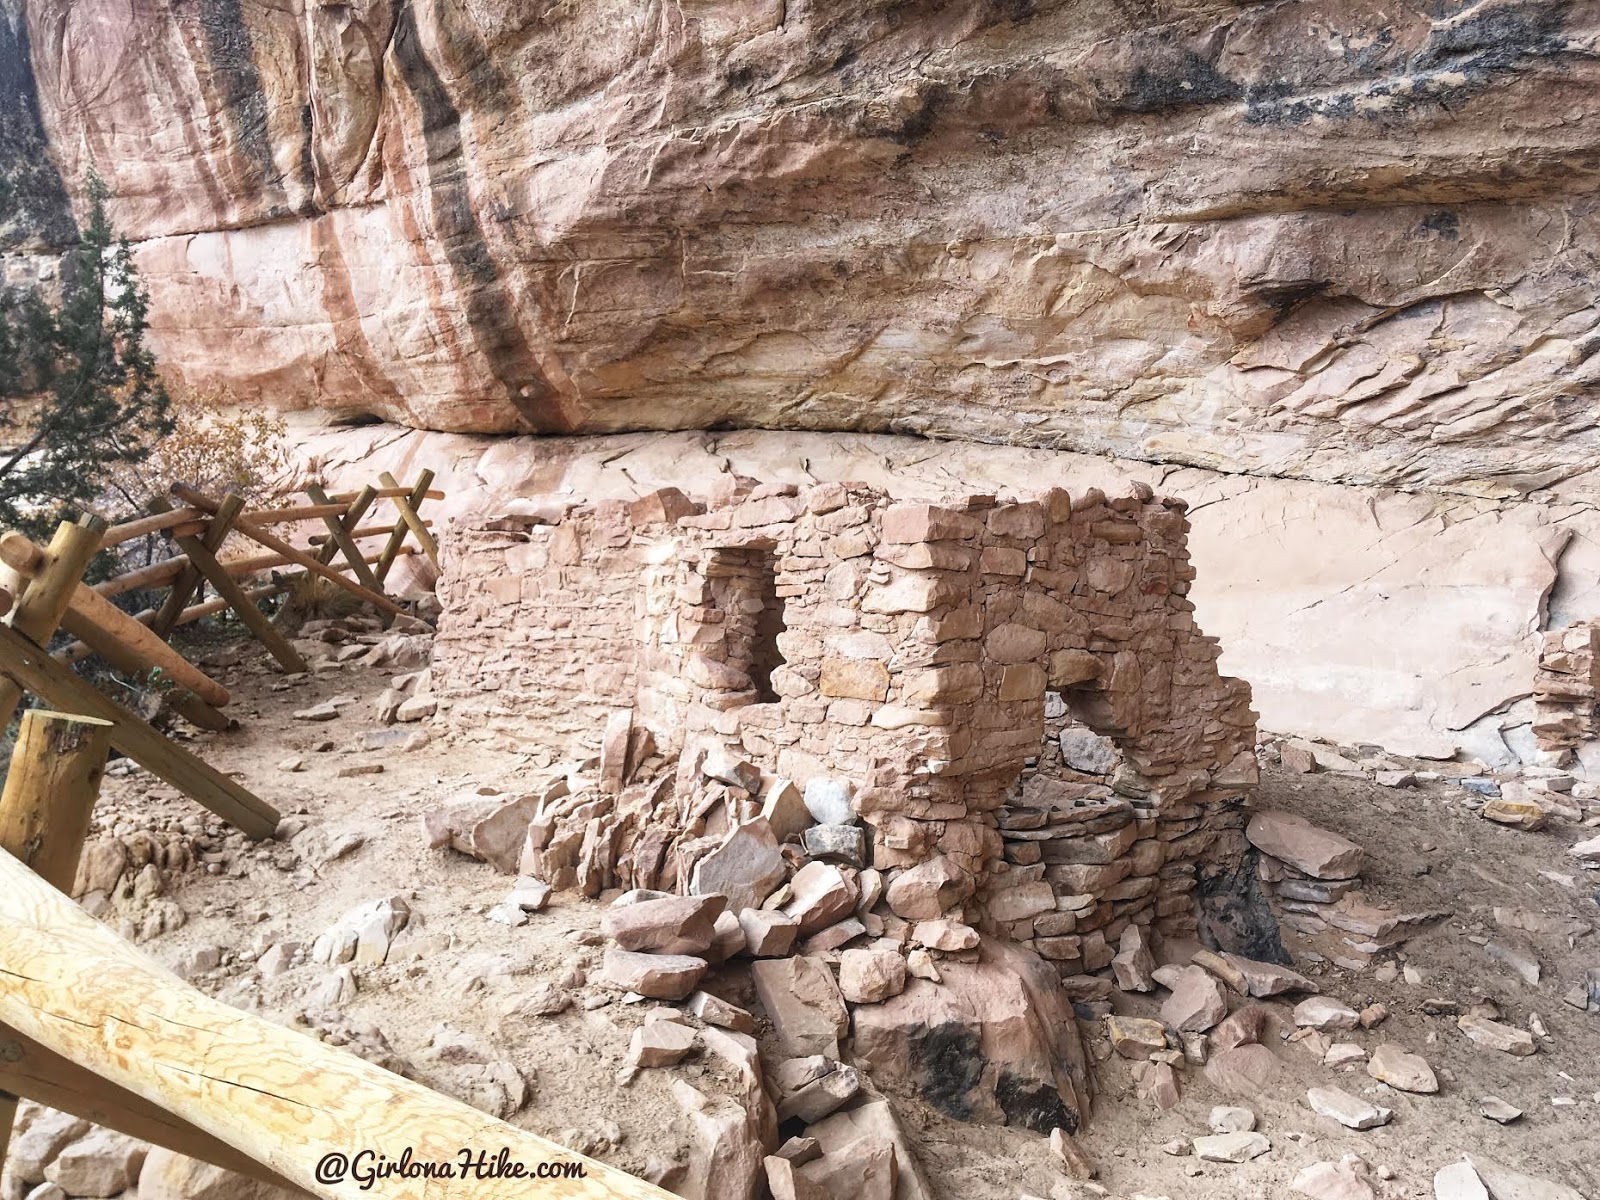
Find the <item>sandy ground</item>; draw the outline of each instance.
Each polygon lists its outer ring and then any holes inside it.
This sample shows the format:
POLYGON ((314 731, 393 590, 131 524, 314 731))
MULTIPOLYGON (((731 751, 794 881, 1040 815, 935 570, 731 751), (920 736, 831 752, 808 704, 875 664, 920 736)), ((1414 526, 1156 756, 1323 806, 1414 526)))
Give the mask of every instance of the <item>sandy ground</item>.
MULTIPOLYGON (((532 1083, 530 1102, 513 1122, 641 1174, 682 1155, 687 1132, 666 1088, 675 1071, 714 1091, 714 1068, 700 1063, 646 1072, 626 1087, 615 1076, 641 1012, 580 981, 599 958, 598 905, 563 895, 519 929, 485 918, 511 882, 482 863, 424 846, 418 815, 440 800, 479 783, 524 790, 552 774, 547 756, 494 735, 444 735, 413 751, 357 749, 363 731, 378 729, 373 702, 391 672, 348 664, 286 684, 248 643, 239 666, 218 670, 235 693, 240 730, 193 741, 201 755, 310 827, 292 842, 251 846, 208 819, 209 841, 225 860, 175 878, 168 894, 190 914, 185 927, 144 944, 169 965, 207 945, 255 953, 283 940, 310 942, 346 910, 370 898, 400 894, 420 916, 381 968, 360 971, 358 996, 339 1006, 318 999, 329 969, 308 964, 266 981, 244 961, 194 978, 207 991, 278 1020, 311 1019, 324 1028, 376 1027, 401 1059, 415 1060, 439 1025, 466 1030, 512 1059, 532 1083), (506 1014, 543 983, 571 996, 572 1006, 551 1017, 506 1014), (337 696, 353 697, 335 722, 293 721, 291 712, 337 696), (341 834, 360 834, 361 845, 329 862, 321 851, 341 834), (383 773, 340 779, 341 768, 380 763, 383 773)), ((1221 1095, 1189 1068, 1180 1106, 1165 1114, 1134 1096, 1129 1062, 1106 1056, 1096 1067, 1098 1095, 1082 1144, 1100 1168, 1096 1186, 1120 1197, 1279 1197, 1305 1164, 1354 1152, 1393 1177, 1383 1187, 1393 1197, 1430 1197, 1433 1171, 1471 1151, 1600 1197, 1600 1018, 1566 1006, 1559 998, 1600 962, 1598 875, 1580 871, 1564 851, 1580 835, 1571 828, 1529 834, 1492 825, 1463 808, 1451 783, 1394 791, 1361 780, 1285 774, 1269 767, 1258 805, 1295 810, 1364 844, 1368 894, 1398 907, 1451 909, 1452 919, 1413 938, 1400 953, 1421 981, 1377 983, 1375 970, 1309 969, 1328 993, 1358 1007, 1380 1000, 1393 1015, 1376 1030, 1339 1036, 1370 1048, 1391 1041, 1424 1055, 1441 1077, 1440 1095, 1393 1093, 1357 1069, 1335 1072, 1295 1045, 1278 1046, 1283 1078, 1265 1094, 1243 1099, 1221 1095), (1207 1113, 1217 1103, 1243 1103, 1256 1111, 1273 1150, 1244 1165, 1205 1164, 1163 1152, 1163 1143, 1206 1133, 1207 1113), (1516 1059, 1467 1042, 1450 1017, 1425 1015, 1423 1001, 1443 997, 1465 1006, 1486 997, 1499 1004, 1508 1023, 1524 1027, 1536 1012, 1549 1032, 1534 1058, 1516 1059), (1308 1111, 1305 1088, 1334 1083, 1395 1110, 1393 1123, 1368 1132, 1349 1131, 1308 1111), (1491 910, 1499 904, 1577 919, 1591 928, 1577 940, 1496 930, 1491 910), (1470 939, 1490 935, 1535 953, 1545 971, 1539 986, 1530 988, 1470 939), (1491 1093, 1527 1111, 1521 1120, 1504 1128, 1478 1115, 1479 1099, 1491 1093)), ((1027 1131, 959 1124, 914 1099, 896 1099, 900 1119, 942 1200, 1096 1195, 1060 1173, 1042 1137, 1027 1131)), ((111 776, 96 818, 99 828, 166 827, 197 813, 196 806, 139 773, 111 776)), ((1118 1010, 1153 1016, 1154 998, 1117 995, 1118 1010)), ((1079 1023, 1092 1050, 1105 1040, 1098 1024, 1079 1023)), ((743 995, 736 971, 726 994, 743 995)))

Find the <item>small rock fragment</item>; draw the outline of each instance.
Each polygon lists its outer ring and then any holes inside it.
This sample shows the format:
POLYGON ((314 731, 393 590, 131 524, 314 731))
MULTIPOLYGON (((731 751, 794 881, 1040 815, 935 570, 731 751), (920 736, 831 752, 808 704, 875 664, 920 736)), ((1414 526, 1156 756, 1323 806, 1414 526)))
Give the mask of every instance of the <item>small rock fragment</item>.
POLYGON ((1200 1160, 1229 1163, 1243 1163, 1268 1152, 1271 1148, 1268 1139, 1262 1134, 1255 1132, 1237 1132, 1198 1137, 1192 1140, 1195 1154, 1200 1160))

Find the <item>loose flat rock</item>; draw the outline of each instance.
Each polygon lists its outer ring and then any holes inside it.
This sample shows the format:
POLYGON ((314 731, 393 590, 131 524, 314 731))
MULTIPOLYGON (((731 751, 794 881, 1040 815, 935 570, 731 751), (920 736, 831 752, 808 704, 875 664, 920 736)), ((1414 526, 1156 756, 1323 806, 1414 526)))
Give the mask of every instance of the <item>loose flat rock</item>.
POLYGON ((684 998, 694 991, 707 969, 705 959, 684 955, 655 954, 609 949, 604 954, 603 972, 607 981, 618 987, 650 998, 676 1001, 684 998))
POLYGON ((1349 1155, 1337 1163, 1328 1161, 1313 1163, 1299 1171, 1291 1180, 1290 1187, 1293 1192, 1312 1197, 1316 1200, 1376 1200, 1377 1195, 1370 1181, 1370 1173, 1365 1163, 1357 1156, 1349 1155))
POLYGON ((731 829, 720 845, 699 860, 692 875, 690 893, 697 895, 719 893, 727 897, 727 908, 735 913, 745 908, 757 908, 786 878, 787 872, 777 839, 766 819, 758 818, 731 829))
POLYGON ((1223 953, 1222 959, 1243 977, 1248 995, 1254 998, 1266 998, 1290 992, 1316 992, 1320 990, 1316 983, 1288 967, 1244 958, 1230 953, 1223 953))
POLYGON ((1178 1032, 1205 1032, 1221 1022, 1228 1014, 1227 1000, 1222 984, 1215 976, 1199 967, 1184 967, 1171 986, 1173 990, 1163 1003, 1160 1012, 1162 1021, 1178 1032))
POLYGON ((1537 1052, 1537 1044, 1531 1033, 1482 1017, 1467 1014, 1459 1017, 1457 1021, 1458 1028, 1471 1040, 1480 1045, 1512 1055, 1521 1057, 1532 1056, 1537 1052))
POLYGON ((620 949, 630 951, 657 951, 670 955, 703 955, 711 946, 714 939, 716 918, 723 912, 726 901, 722 895, 670 896, 607 909, 602 916, 601 931, 614 941, 620 949))
POLYGON ((839 1039, 849 1031, 849 1013, 830 969, 818 959, 799 957, 757 960, 750 968, 752 981, 784 1053, 797 1058, 820 1054, 832 1059, 839 1059, 839 1039))
POLYGON ((1204 1069, 1205 1078, 1220 1090, 1235 1095, 1258 1095, 1272 1085, 1283 1067, 1280 1061, 1270 1050, 1258 1044, 1249 1044, 1212 1054, 1204 1069))
POLYGON ((1431 1094, 1439 1091, 1436 1075, 1425 1059, 1390 1042, 1377 1047, 1368 1062, 1367 1071, 1371 1077, 1399 1090, 1419 1094, 1431 1094))
POLYGON ((1112 1015, 1106 1017, 1106 1027, 1113 1049, 1123 1057, 1138 1060, 1148 1059, 1151 1053, 1166 1049, 1166 1032, 1162 1022, 1149 1019, 1112 1015))
POLYGON ((1252 1004, 1239 1008, 1210 1032, 1210 1047, 1215 1051, 1229 1050, 1245 1045, 1259 1043, 1273 1019, 1273 1011, 1264 1005, 1252 1004))
POLYGON ((1155 989, 1154 973, 1156 964, 1146 942, 1142 927, 1130 923, 1120 936, 1118 953, 1114 957, 1111 964, 1114 978, 1118 987, 1124 991, 1146 993, 1155 989))
POLYGON ((1267 1137, 1257 1132, 1238 1132, 1197 1137, 1192 1142, 1195 1155, 1205 1161, 1229 1163, 1243 1163, 1268 1152, 1271 1147, 1267 1137))
POLYGON ((1353 1009, 1339 1001, 1323 996, 1313 996, 1299 1003, 1293 1011, 1293 1020, 1297 1027, 1308 1028, 1323 1032, 1347 1031, 1359 1025, 1359 1014, 1353 1009))
POLYGON ((1465 1160, 1446 1166, 1434 1174, 1433 1187, 1435 1200, 1492 1200, 1487 1189, 1470 1162, 1465 1160))
POLYGON ((1493 1200, 1587 1200, 1584 1196, 1569 1186, 1526 1175, 1488 1159, 1475 1155, 1467 1155, 1467 1161, 1479 1177, 1493 1200))
POLYGON ((756 1026, 752 1015, 746 1010, 708 992, 698 991, 688 998, 688 1010, 696 1017, 707 1024, 746 1034, 754 1034, 756 1026))
POLYGON ((1253 846, 1316 879, 1348 879, 1358 874, 1364 855, 1360 846, 1337 834, 1323 829, 1296 815, 1280 811, 1258 812, 1247 826, 1246 837, 1253 846))
POLYGON ((626 1060, 629 1067, 652 1068, 674 1065, 688 1055, 695 1045, 697 1037, 694 1029, 671 1020, 661 1020, 645 1024, 633 1032, 626 1060))
POLYGON ((1512 1123, 1524 1116, 1523 1111, 1495 1096, 1488 1096, 1480 1099, 1479 1110, 1481 1115, 1502 1125, 1512 1123))
POLYGON ((1212 1133, 1219 1134, 1249 1132, 1254 1130, 1257 1122, 1256 1114, 1251 1109, 1234 1106, 1216 1106, 1211 1109, 1208 1120, 1208 1126, 1212 1133))
POLYGON ((1351 1129, 1366 1130, 1387 1124, 1393 1118, 1392 1110, 1372 1104, 1339 1088, 1327 1087, 1317 1087, 1309 1090, 1307 1094, 1308 1105, 1319 1115, 1330 1118, 1351 1129))

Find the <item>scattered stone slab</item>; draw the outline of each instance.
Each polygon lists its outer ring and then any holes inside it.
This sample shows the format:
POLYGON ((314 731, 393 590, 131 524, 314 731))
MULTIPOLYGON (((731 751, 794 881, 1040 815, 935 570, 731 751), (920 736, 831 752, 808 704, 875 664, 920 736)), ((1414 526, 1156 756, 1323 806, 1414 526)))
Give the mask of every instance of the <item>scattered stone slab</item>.
POLYGON ((767 821, 778 842, 789 842, 800 838, 814 820, 805 804, 801 791, 789 779, 777 778, 767 784, 763 793, 761 816, 767 821))
POLYGON ((809 1125, 830 1115, 856 1096, 861 1088, 859 1075, 855 1068, 824 1056, 816 1055, 786 1061, 780 1064, 774 1076, 778 1089, 777 1116, 780 1121, 798 1119, 809 1125))
POLYGON ((1221 955, 1209 950, 1199 949, 1191 956, 1190 963, 1215 975, 1227 986, 1239 996, 1248 996, 1248 982, 1243 972, 1221 955))
POLYGON ((1471 1040, 1480 1045, 1512 1055, 1521 1057, 1532 1056, 1537 1052, 1537 1042, 1530 1032, 1518 1029, 1487 1018, 1465 1013, 1457 1019, 1458 1028, 1471 1040))
POLYGON ((1307 1092, 1307 1102, 1318 1115, 1330 1118, 1350 1129, 1366 1130, 1388 1124, 1393 1115, 1392 1110, 1372 1104, 1341 1089, 1330 1087, 1316 1087, 1307 1092))
POLYGON ((979 945, 980 936, 976 930, 961 922, 945 919, 918 921, 912 928, 911 937, 913 942, 932 950, 953 953, 975 949, 979 945))
POLYGON ((751 1014, 746 1010, 708 992, 698 991, 690 996, 688 1002, 689 1011, 696 1017, 707 1024, 749 1035, 755 1033, 755 1023, 751 1014))
POLYGON ((1247 994, 1254 998, 1265 998, 1292 992, 1317 992, 1321 989, 1316 983, 1288 967, 1244 958, 1230 953, 1223 953, 1222 958, 1243 977, 1247 994))
POLYGON ((658 1020, 634 1029, 625 1064, 631 1068, 652 1068, 674 1065, 683 1060, 694 1048, 698 1037, 694 1029, 671 1020, 658 1020))
POLYGON ((745 944, 745 952, 755 958, 774 958, 787 956, 791 953, 800 930, 799 922, 782 911, 765 909, 745 908, 737 916, 745 944))
POLYGON ((1114 1051, 1125 1058, 1138 1060, 1149 1059, 1150 1054, 1167 1049, 1166 1030, 1162 1022, 1151 1019, 1110 1015, 1105 1018, 1107 1032, 1114 1051))
POLYGON ((1243 1163, 1268 1152, 1271 1148, 1269 1140, 1259 1132, 1236 1132, 1203 1136, 1192 1139, 1192 1144, 1195 1156, 1204 1161, 1228 1163, 1243 1163))
POLYGON ((1434 1176, 1433 1185, 1435 1200, 1493 1200, 1470 1161, 1464 1160, 1440 1169, 1434 1176))
POLYGON ((1205 1032, 1221 1022, 1228 1014, 1227 1000, 1222 984, 1215 976, 1199 967, 1190 966, 1182 969, 1172 985, 1172 992, 1163 1003, 1160 1012, 1162 1022, 1179 1032, 1205 1032))
POLYGON ((601 931, 624 951, 657 951, 669 955, 704 955, 714 942, 716 918, 725 910, 726 898, 718 894, 708 895, 672 896, 607 908, 602 916, 601 931))
POLYGON ((1488 799, 1479 810, 1479 816, 1492 822, 1526 831, 1536 831, 1542 829, 1548 824, 1549 816, 1545 809, 1533 800, 1525 797, 1514 797, 1500 796, 1488 799))
POLYGON ((1338 1162, 1324 1161, 1311 1164, 1297 1172, 1290 1184, 1291 1190, 1318 1200, 1376 1200, 1378 1194, 1374 1189, 1370 1169, 1358 1156, 1348 1155, 1338 1162))
POLYGON ((1586 1200, 1581 1194, 1571 1187, 1526 1175, 1479 1155, 1468 1155, 1466 1161, 1478 1175, 1493 1200, 1586 1200))
POLYGON ((1299 1003, 1293 1011, 1293 1019, 1296 1027, 1309 1028, 1322 1032, 1344 1031, 1356 1028, 1359 1023, 1359 1014, 1353 1009, 1339 1001, 1323 996, 1313 996, 1299 1003))
POLYGON ((1211 1031, 1209 1037, 1211 1046, 1214 1051, 1226 1050, 1249 1044, 1259 1043, 1273 1019, 1273 1011, 1263 1005, 1251 1004, 1238 1009, 1211 1031))
POLYGON ((1495 1096, 1488 1096, 1480 1099, 1479 1110, 1481 1115, 1502 1125, 1510 1124, 1518 1120, 1524 1115, 1522 1110, 1495 1096))
POLYGON ((1357 1043, 1334 1043, 1328 1049, 1322 1059, 1324 1065, 1337 1068, 1349 1066, 1366 1061, 1367 1051, 1357 1043))
POLYGON ((675 1001, 683 999, 695 990, 708 965, 703 958, 685 955, 654 954, 623 950, 609 949, 604 954, 603 972, 607 981, 615 986, 650 998, 675 1001))
POLYGON ((857 1004, 874 1004, 900 994, 908 984, 905 960, 897 951, 887 949, 865 948, 844 951, 840 959, 839 988, 846 1000, 857 1004))
POLYGON ((699 860, 694 869, 689 890, 694 895, 722 894, 726 897, 728 910, 734 912, 749 908, 759 908, 764 900, 785 881, 787 871, 777 838, 767 820, 759 818, 737 826, 728 832, 722 843, 699 860))
POLYGON ((1337 834, 1320 828, 1296 815, 1279 811, 1255 813, 1246 829, 1246 837, 1253 846, 1316 879, 1348 879, 1359 873, 1364 851, 1360 846, 1337 834))
POLYGON ((1211 1054, 1204 1069, 1205 1078, 1220 1090, 1233 1095, 1259 1095, 1274 1083, 1282 1068, 1282 1064, 1270 1050, 1260 1044, 1248 1044, 1211 1054))
POLYGON ((1542 973, 1541 965, 1535 958, 1509 947, 1493 942, 1487 942, 1484 948, 1490 958, 1510 968, 1530 987, 1538 987, 1542 973))
POLYGON ((753 795, 760 791, 760 769, 753 764, 737 756, 723 746, 711 746, 701 763, 701 773, 705 778, 743 789, 753 795))
POLYGON ((859 891, 837 866, 820 862, 810 862, 801 868, 790 882, 793 897, 783 910, 798 923, 800 935, 809 935, 849 917, 854 911, 859 891))
POLYGON ((820 1054, 833 1059, 839 1058, 839 1039, 849 1031, 849 1014, 833 975, 826 964, 814 958, 799 956, 794 958, 761 959, 751 965, 751 975, 756 991, 784 1053, 796 1058, 820 1054))
POLYGON ((863 1138, 872 1138, 892 1146, 896 1177, 894 1200, 933 1200, 933 1192, 887 1101, 880 1099, 872 1099, 835 1113, 810 1127, 806 1132, 829 1154, 843 1153, 844 1148, 863 1138))
POLYGON ((325 722, 338 719, 340 715, 338 708, 330 703, 323 703, 305 709, 294 711, 291 719, 308 722, 325 722))
POLYGON ((1572 845, 1566 853, 1580 860, 1584 865, 1593 866, 1600 866, 1600 835, 1572 845))
POLYGON ((1256 1115, 1251 1109, 1234 1106, 1216 1106, 1211 1109, 1208 1119, 1208 1126, 1212 1133, 1219 1134, 1249 1132, 1255 1129, 1257 1121, 1256 1115))
POLYGON ((1425 1059, 1389 1042, 1377 1046, 1367 1063, 1367 1072, 1373 1078, 1399 1090, 1417 1094, 1436 1094, 1439 1089, 1437 1077, 1425 1059))
MULTIPOLYGON (((1148 947, 1142 927, 1136 924, 1129 924, 1119 939, 1119 949, 1111 964, 1114 978, 1118 987, 1125 991, 1146 993, 1154 990, 1155 984, 1153 973, 1156 968, 1155 960, 1148 947)), ((1053 890, 1045 883, 1046 890, 1053 890)))
POLYGON ((1152 1101, 1161 1111, 1170 1111, 1180 1103, 1181 1097, 1177 1074, 1172 1064, 1164 1061, 1150 1061, 1133 1064, 1132 1072, 1138 1098, 1152 1101))

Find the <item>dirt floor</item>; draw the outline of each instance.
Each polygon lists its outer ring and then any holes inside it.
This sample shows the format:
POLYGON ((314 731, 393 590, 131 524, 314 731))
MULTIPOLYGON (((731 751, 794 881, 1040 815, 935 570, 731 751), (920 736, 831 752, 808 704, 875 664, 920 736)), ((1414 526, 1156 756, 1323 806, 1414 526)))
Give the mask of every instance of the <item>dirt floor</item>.
MULTIPOLYGON (((1092 1186, 1068 1180, 1036 1133, 952 1122, 914 1099, 896 1098, 896 1111, 940 1198, 1079 1197, 1283 1197, 1302 1166, 1357 1153, 1386 1179, 1379 1190, 1392 1197, 1431 1197, 1433 1171, 1470 1152, 1600 1197, 1600 1020, 1561 1001, 1600 960, 1600 875, 1583 872, 1564 851, 1590 832, 1567 826, 1530 834, 1486 823, 1461 803, 1466 793, 1450 780, 1403 791, 1330 775, 1291 776, 1269 766, 1257 806, 1291 809, 1366 846, 1366 891, 1378 901, 1410 909, 1447 908, 1454 915, 1405 944, 1396 964, 1411 970, 1384 984, 1379 971, 1307 966, 1325 992, 1358 1008, 1377 1000, 1392 1014, 1378 1029, 1338 1035, 1369 1049, 1389 1041, 1426 1056, 1442 1085, 1432 1097, 1392 1092, 1357 1067, 1335 1071, 1293 1043, 1275 1047, 1284 1065, 1278 1085, 1251 1098, 1224 1096, 1188 1067, 1178 1108, 1164 1113, 1134 1095, 1129 1062, 1110 1055, 1100 1023, 1079 1022, 1097 1064, 1094 1115, 1080 1141, 1100 1170, 1092 1186), (1164 1152, 1164 1144, 1205 1134, 1212 1105, 1241 1103, 1255 1111, 1272 1151, 1244 1165, 1210 1164, 1164 1152), (1516 1058, 1467 1042, 1450 1015, 1428 1016, 1423 1003, 1440 997, 1465 1007, 1488 997, 1521 1029, 1537 1016, 1547 1031, 1534 1058, 1516 1058), (1335 1084, 1395 1110, 1392 1123, 1368 1132, 1350 1131, 1308 1111, 1305 1090, 1335 1084), (1586 932, 1576 939, 1496 928, 1496 905, 1574 919, 1586 932), (1536 955, 1544 978, 1530 987, 1473 941, 1490 935, 1536 955), (1479 1116, 1479 1100, 1491 1093, 1527 1113, 1505 1127, 1479 1116)), ((683 1157, 687 1131, 666 1088, 676 1073, 714 1090, 712 1065, 646 1070, 625 1087, 616 1076, 642 1011, 583 981, 599 960, 599 905, 560 894, 525 926, 511 929, 486 918, 512 882, 486 865, 424 844, 419 815, 440 800, 482 784, 523 791, 554 773, 549 757, 486 735, 432 735, 421 748, 360 750, 362 734, 380 729, 373 704, 391 672, 347 663, 286 683, 248 646, 239 665, 219 671, 233 690, 240 730, 195 738, 196 751, 308 826, 294 840, 251 846, 207 818, 206 865, 175 877, 167 893, 189 914, 186 925, 143 944, 154 956, 179 967, 210 946, 232 951, 219 969, 191 973, 197 985, 233 1004, 375 1050, 374 1030, 426 1079, 428 1043, 441 1025, 464 1031, 513 1060, 533 1086, 516 1123, 642 1175, 683 1157), (248 961, 280 941, 309 942, 359 902, 399 894, 420 914, 383 967, 358 970, 359 993, 347 1001, 331 1000, 329 968, 306 964, 264 980, 248 961), (294 720, 291 713, 342 695, 340 718, 322 724, 294 720), (527 997, 572 999, 552 1016, 527 997), (340 778, 340 771, 371 763, 383 772, 340 778)), ((201 810, 137 771, 110 777, 96 819, 101 831, 175 827, 201 810)), ((1154 1016, 1157 998, 1116 994, 1118 1010, 1154 1016)))

